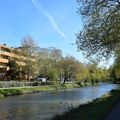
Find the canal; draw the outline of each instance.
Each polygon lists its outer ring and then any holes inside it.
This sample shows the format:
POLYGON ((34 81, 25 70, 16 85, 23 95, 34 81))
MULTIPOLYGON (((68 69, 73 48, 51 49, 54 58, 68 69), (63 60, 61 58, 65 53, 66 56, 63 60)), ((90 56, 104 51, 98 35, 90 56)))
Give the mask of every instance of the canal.
POLYGON ((79 88, 68 89, 60 90, 52 92, 46 92, 31 94, 22 95, 13 97, 9 97, 1 100, 0 103, 0 120, 49 120, 56 114, 60 114, 70 109, 78 106, 78 105, 86 103, 90 101, 103 95, 113 89, 117 89, 117 85, 113 84, 99 84, 101 85, 83 87, 79 88))

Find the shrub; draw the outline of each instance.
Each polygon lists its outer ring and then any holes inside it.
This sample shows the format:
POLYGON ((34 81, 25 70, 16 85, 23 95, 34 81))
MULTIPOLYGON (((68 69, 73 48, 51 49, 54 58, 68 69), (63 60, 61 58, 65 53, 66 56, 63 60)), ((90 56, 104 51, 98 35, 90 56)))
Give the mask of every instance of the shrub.
POLYGON ((6 88, 13 87, 17 87, 28 86, 32 86, 33 82, 19 81, 0 81, 0 88, 6 88))
POLYGON ((38 86, 39 84, 39 82, 34 82, 33 81, 32 86, 38 86))

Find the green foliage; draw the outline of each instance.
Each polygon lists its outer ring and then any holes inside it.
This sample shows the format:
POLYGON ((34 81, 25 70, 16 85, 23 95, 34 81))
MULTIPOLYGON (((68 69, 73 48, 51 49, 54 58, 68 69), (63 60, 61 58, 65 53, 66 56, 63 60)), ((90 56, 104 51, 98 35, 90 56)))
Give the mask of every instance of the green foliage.
POLYGON ((111 81, 115 83, 119 83, 120 81, 120 50, 116 52, 118 53, 115 54, 115 59, 113 65, 109 68, 110 80, 111 81))
POLYGON ((13 96, 11 95, 15 96, 13 95, 18 95, 22 94, 20 90, 16 89, 2 89, 0 90, 0 94, 1 94, 5 96, 13 96))
POLYGON ((98 59, 102 57, 106 57, 107 58, 120 49, 119 44, 120 46, 120 36, 119 38, 120 32, 120 13, 119 8, 120 10, 120 4, 119 0, 97 0, 77 0, 79 4, 79 9, 78 13, 82 16, 84 23, 83 31, 82 29, 77 35, 77 39, 76 43, 78 48, 78 50, 82 50, 87 57, 96 57, 96 59, 98 59))
POLYGON ((120 54, 118 52, 116 55, 116 58, 114 62, 113 66, 111 66, 109 70, 110 74, 110 76, 113 82, 115 83, 120 82, 120 54))
POLYGON ((34 82, 33 81, 32 86, 36 86, 40 85, 39 82, 34 82))
POLYGON ((75 74, 77 73, 78 69, 79 63, 75 58, 71 56, 66 56, 68 57, 62 58, 59 62, 60 67, 61 65, 61 70, 62 72, 61 73, 64 80, 64 85, 66 81, 70 81, 74 80, 74 79, 76 75, 75 74))
POLYGON ((7 71, 7 76, 6 74, 7 78, 10 78, 8 79, 13 80, 18 79, 18 78, 20 74, 20 69, 18 65, 14 59, 10 59, 8 65, 10 69, 7 71))
POLYGON ((49 73, 48 75, 52 85, 56 85, 57 87, 58 81, 58 75, 56 69, 51 69, 50 68, 49 73))

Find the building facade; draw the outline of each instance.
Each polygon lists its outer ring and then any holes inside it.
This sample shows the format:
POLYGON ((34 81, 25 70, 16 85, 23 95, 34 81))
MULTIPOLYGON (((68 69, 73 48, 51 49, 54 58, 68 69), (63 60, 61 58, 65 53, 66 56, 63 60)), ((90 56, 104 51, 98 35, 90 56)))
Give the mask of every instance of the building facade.
POLYGON ((11 58, 11 48, 7 47, 4 43, 4 45, 0 45, 0 73, 3 73, 6 69, 10 69, 7 67, 7 65, 9 61, 10 56, 11 58))
POLYGON ((0 75, 4 75, 6 71, 10 70, 9 69, 8 62, 9 64, 9 59, 14 59, 18 65, 22 67, 23 65, 24 67, 25 63, 26 58, 23 52, 19 49, 15 48, 11 48, 7 46, 6 45, 6 44, 1 45, 0 43, 0 75))

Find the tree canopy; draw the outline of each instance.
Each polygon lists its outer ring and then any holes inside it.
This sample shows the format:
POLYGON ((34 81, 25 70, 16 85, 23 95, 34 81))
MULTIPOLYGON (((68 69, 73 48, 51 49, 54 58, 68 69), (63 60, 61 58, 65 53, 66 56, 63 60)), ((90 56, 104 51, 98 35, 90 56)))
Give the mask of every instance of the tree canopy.
POLYGON ((108 58, 112 56, 110 55, 114 55, 114 53, 120 49, 120 0, 77 0, 77 1, 79 4, 79 8, 78 13, 82 16, 83 22, 83 28, 76 36, 77 39, 76 42, 78 49, 78 50, 82 50, 86 57, 91 57, 98 56, 95 58, 101 58, 103 57, 108 58))
POLYGON ((18 65, 14 59, 9 59, 8 65, 9 67, 9 71, 7 71, 7 77, 12 80, 13 79, 14 80, 18 79, 18 78, 20 74, 20 70, 18 65))
POLYGON ((25 52, 25 55, 26 59, 24 61, 26 65, 24 67, 24 73, 26 73, 29 81, 30 79, 30 75, 31 77, 34 73, 35 75, 36 69, 35 71, 36 67, 36 61, 34 60, 35 58, 36 53, 37 45, 33 38, 29 35, 25 37, 24 37, 22 41, 21 42, 21 47, 22 45, 21 49, 24 54, 25 52))

